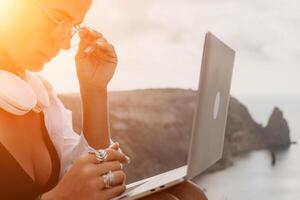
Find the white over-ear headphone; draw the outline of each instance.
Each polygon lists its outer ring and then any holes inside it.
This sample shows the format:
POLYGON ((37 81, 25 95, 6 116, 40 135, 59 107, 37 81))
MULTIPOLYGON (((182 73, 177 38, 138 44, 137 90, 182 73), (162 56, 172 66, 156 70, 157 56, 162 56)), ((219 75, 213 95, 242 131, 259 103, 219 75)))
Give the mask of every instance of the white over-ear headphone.
POLYGON ((10 113, 17 115, 23 115, 32 110, 36 112, 40 112, 44 108, 49 106, 49 98, 47 90, 42 81, 37 75, 31 72, 27 71, 25 73, 25 81, 18 76, 8 71, 4 70, 0 70, 0 107, 10 113))

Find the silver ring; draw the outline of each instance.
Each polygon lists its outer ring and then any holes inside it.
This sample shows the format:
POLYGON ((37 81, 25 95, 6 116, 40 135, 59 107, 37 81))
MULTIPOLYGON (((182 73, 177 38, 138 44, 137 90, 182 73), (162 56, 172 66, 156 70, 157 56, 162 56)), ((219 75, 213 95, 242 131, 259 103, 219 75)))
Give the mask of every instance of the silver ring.
POLYGON ((100 163, 104 161, 105 161, 106 157, 107 159, 108 154, 106 150, 105 149, 102 149, 98 150, 92 150, 87 153, 94 154, 95 154, 96 158, 96 160, 100 162, 100 163))
POLYGON ((96 159, 101 162, 105 161, 106 157, 107 159, 108 154, 106 150, 101 149, 96 151, 95 150, 96 159))
POLYGON ((113 175, 112 171, 109 171, 107 174, 102 176, 103 177, 104 185, 105 183, 105 188, 111 188, 112 187, 114 175, 113 175))

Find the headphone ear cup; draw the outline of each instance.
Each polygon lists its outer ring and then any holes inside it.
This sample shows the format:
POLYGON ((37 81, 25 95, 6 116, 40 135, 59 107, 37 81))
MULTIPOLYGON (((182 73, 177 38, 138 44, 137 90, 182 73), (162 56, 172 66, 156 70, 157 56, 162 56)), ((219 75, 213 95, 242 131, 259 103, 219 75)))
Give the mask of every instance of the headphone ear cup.
POLYGON ((31 110, 22 110, 12 105, 0 98, 0 105, 1 105, 0 107, 8 112, 9 112, 15 115, 23 115, 30 111, 31 110))
POLYGON ((41 112, 44 107, 48 107, 50 103, 49 100, 49 96, 46 88, 43 83, 36 74, 33 73, 28 71, 27 73, 26 71, 26 81, 32 89, 36 95, 37 97, 37 103, 33 109, 33 111, 37 112, 41 112))
POLYGON ((26 82, 16 75, 10 72, 4 70, 0 70, 0 107, 5 110, 13 114, 18 115, 22 115, 30 111, 37 103, 37 98, 34 92, 26 82))

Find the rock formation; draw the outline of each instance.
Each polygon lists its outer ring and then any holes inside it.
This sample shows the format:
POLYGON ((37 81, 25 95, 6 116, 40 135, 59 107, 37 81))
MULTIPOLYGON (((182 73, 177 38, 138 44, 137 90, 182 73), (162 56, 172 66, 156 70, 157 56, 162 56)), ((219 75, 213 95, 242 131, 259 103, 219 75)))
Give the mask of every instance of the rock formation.
POLYGON ((291 142, 290 137, 286 137, 289 136, 289 129, 288 124, 284 117, 282 112, 279 108, 275 107, 270 117, 267 125, 264 129, 263 133, 263 138, 264 142, 268 147, 273 148, 280 147, 278 148, 290 146, 291 142))
MULTIPOLYGON (((192 90, 172 89, 148 89, 146 90, 140 90, 117 92, 113 92, 109 93, 109 115, 112 139, 119 142, 124 152, 128 154, 132 159, 132 163, 124 168, 127 173, 127 183, 131 182, 167 171, 186 164, 189 139, 192 126, 192 122, 196 100, 196 92, 192 90)), ((226 134, 223 154, 223 158, 205 172, 210 172, 221 169, 232 164, 230 158, 236 154, 257 149, 276 147, 285 147, 290 144, 289 131, 288 125, 281 111, 277 108, 275 108, 269 120, 268 124, 265 128, 255 122, 250 115, 246 107, 235 98, 231 98, 229 108, 226 130, 226 134)), ((58 96, 68 109, 72 110, 73 114, 73 125, 74 129, 78 134, 81 130, 81 103, 79 94, 63 94, 58 96)))

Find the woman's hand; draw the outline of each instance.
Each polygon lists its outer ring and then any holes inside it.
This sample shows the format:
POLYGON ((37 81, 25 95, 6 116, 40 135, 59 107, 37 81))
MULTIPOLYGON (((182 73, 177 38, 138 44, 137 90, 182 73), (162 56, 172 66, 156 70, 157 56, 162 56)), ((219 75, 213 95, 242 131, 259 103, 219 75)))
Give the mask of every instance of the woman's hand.
POLYGON ((94 90, 100 90, 107 87, 108 83, 112 78, 116 68, 117 64, 117 56, 113 46, 107 42, 107 40, 103 37, 101 33, 96 32, 96 31, 89 28, 84 27, 79 33, 80 37, 80 42, 78 50, 75 57, 77 74, 81 89, 94 90))
POLYGON ((55 188, 43 195, 41 199, 46 200, 88 200, 107 200, 117 196, 124 192, 126 188, 125 184, 126 176, 124 172, 122 167, 122 163, 128 163, 126 156, 122 153, 118 151, 118 145, 114 144, 114 145, 107 149, 108 155, 105 161, 99 164, 94 154, 85 154, 81 156, 64 176, 55 188), (102 176, 108 173, 111 170, 114 176, 112 186, 111 188, 105 188, 104 180, 102 176))

